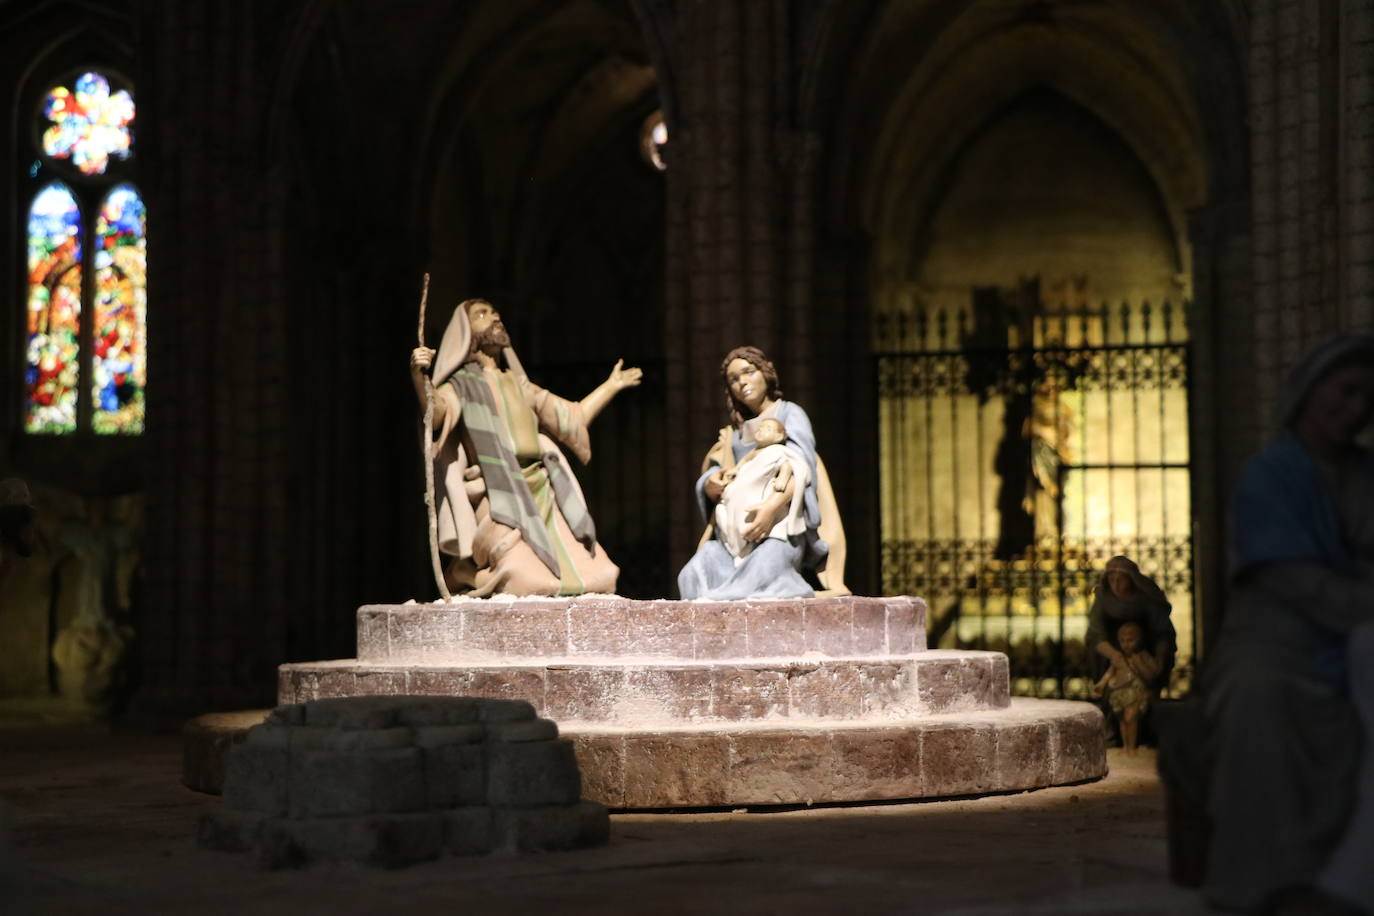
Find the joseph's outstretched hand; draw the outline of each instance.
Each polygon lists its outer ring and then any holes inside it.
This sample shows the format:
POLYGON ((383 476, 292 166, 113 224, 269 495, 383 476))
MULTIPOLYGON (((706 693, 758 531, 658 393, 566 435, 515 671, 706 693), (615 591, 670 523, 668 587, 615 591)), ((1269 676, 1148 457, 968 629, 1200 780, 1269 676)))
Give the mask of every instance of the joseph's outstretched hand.
POLYGON ((636 367, 624 368, 622 359, 618 359, 607 380, 612 385, 618 390, 639 385, 642 379, 642 370, 636 367))

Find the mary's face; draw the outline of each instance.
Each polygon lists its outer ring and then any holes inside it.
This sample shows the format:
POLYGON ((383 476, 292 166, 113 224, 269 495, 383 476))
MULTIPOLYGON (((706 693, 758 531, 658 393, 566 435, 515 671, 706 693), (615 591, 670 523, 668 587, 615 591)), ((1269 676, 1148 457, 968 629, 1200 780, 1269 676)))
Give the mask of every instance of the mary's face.
POLYGON ((1127 572, 1117 569, 1108 569, 1106 576, 1108 587, 1117 598, 1129 598, 1134 592, 1134 583, 1127 572))
POLYGON ((1300 427, 1320 436, 1327 444, 1338 446, 1349 446, 1374 417, 1374 366, 1352 365, 1333 372, 1314 385, 1309 394, 1299 423, 1300 427))
POLYGON ((753 364, 742 358, 736 358, 727 366, 726 379, 729 390, 734 399, 752 413, 757 415, 767 395, 767 382, 762 372, 753 364))

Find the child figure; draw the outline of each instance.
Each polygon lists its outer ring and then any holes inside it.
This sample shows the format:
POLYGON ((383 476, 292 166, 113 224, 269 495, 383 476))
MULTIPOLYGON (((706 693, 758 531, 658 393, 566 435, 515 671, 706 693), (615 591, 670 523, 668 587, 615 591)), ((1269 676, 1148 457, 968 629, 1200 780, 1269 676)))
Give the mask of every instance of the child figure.
POLYGON ((1143 648, 1144 630, 1137 622, 1127 621, 1118 628, 1117 637, 1121 654, 1110 666, 1101 679, 1094 685, 1093 695, 1099 697, 1106 693, 1108 702, 1119 722, 1123 746, 1128 753, 1134 753, 1137 747, 1139 720, 1148 707, 1152 693, 1148 684, 1160 674, 1160 665, 1153 655, 1143 648))
POLYGON ((754 548, 756 543, 767 537, 787 538, 806 531, 802 498, 810 474, 801 455, 784 444, 788 435, 785 426, 776 418, 763 418, 754 430, 755 448, 748 453, 731 469, 722 474, 727 484, 715 508, 714 522, 717 535, 738 565, 754 548), (786 514, 765 529, 759 529, 759 519, 776 518, 784 503, 788 503, 786 514))

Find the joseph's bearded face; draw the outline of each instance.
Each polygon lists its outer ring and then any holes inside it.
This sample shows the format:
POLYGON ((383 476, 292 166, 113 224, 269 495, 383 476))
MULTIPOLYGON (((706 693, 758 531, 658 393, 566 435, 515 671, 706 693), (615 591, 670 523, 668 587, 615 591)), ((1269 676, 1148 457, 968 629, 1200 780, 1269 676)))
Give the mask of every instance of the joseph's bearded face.
POLYGON ((473 337, 473 348, 489 355, 499 353, 502 348, 510 346, 510 340, 499 313, 490 303, 479 301, 469 306, 468 315, 473 337))

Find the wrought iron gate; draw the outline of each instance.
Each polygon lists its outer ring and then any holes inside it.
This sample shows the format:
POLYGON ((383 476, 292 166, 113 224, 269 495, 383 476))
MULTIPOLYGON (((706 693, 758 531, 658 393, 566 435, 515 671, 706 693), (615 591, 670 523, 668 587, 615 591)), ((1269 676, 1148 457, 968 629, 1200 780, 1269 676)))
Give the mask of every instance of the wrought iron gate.
POLYGON ((1125 553, 1159 584, 1172 603, 1180 650, 1169 690, 1176 694, 1187 690, 1194 655, 1186 307, 1142 304, 1069 309, 1047 314, 1035 288, 1020 297, 998 290, 976 290, 969 310, 881 316, 876 329, 881 448, 882 568, 884 594, 919 594, 929 602, 931 645, 1000 650, 1010 655, 1014 692, 1022 695, 1087 697, 1093 680, 1084 634, 1094 586, 1108 558, 1125 553))

